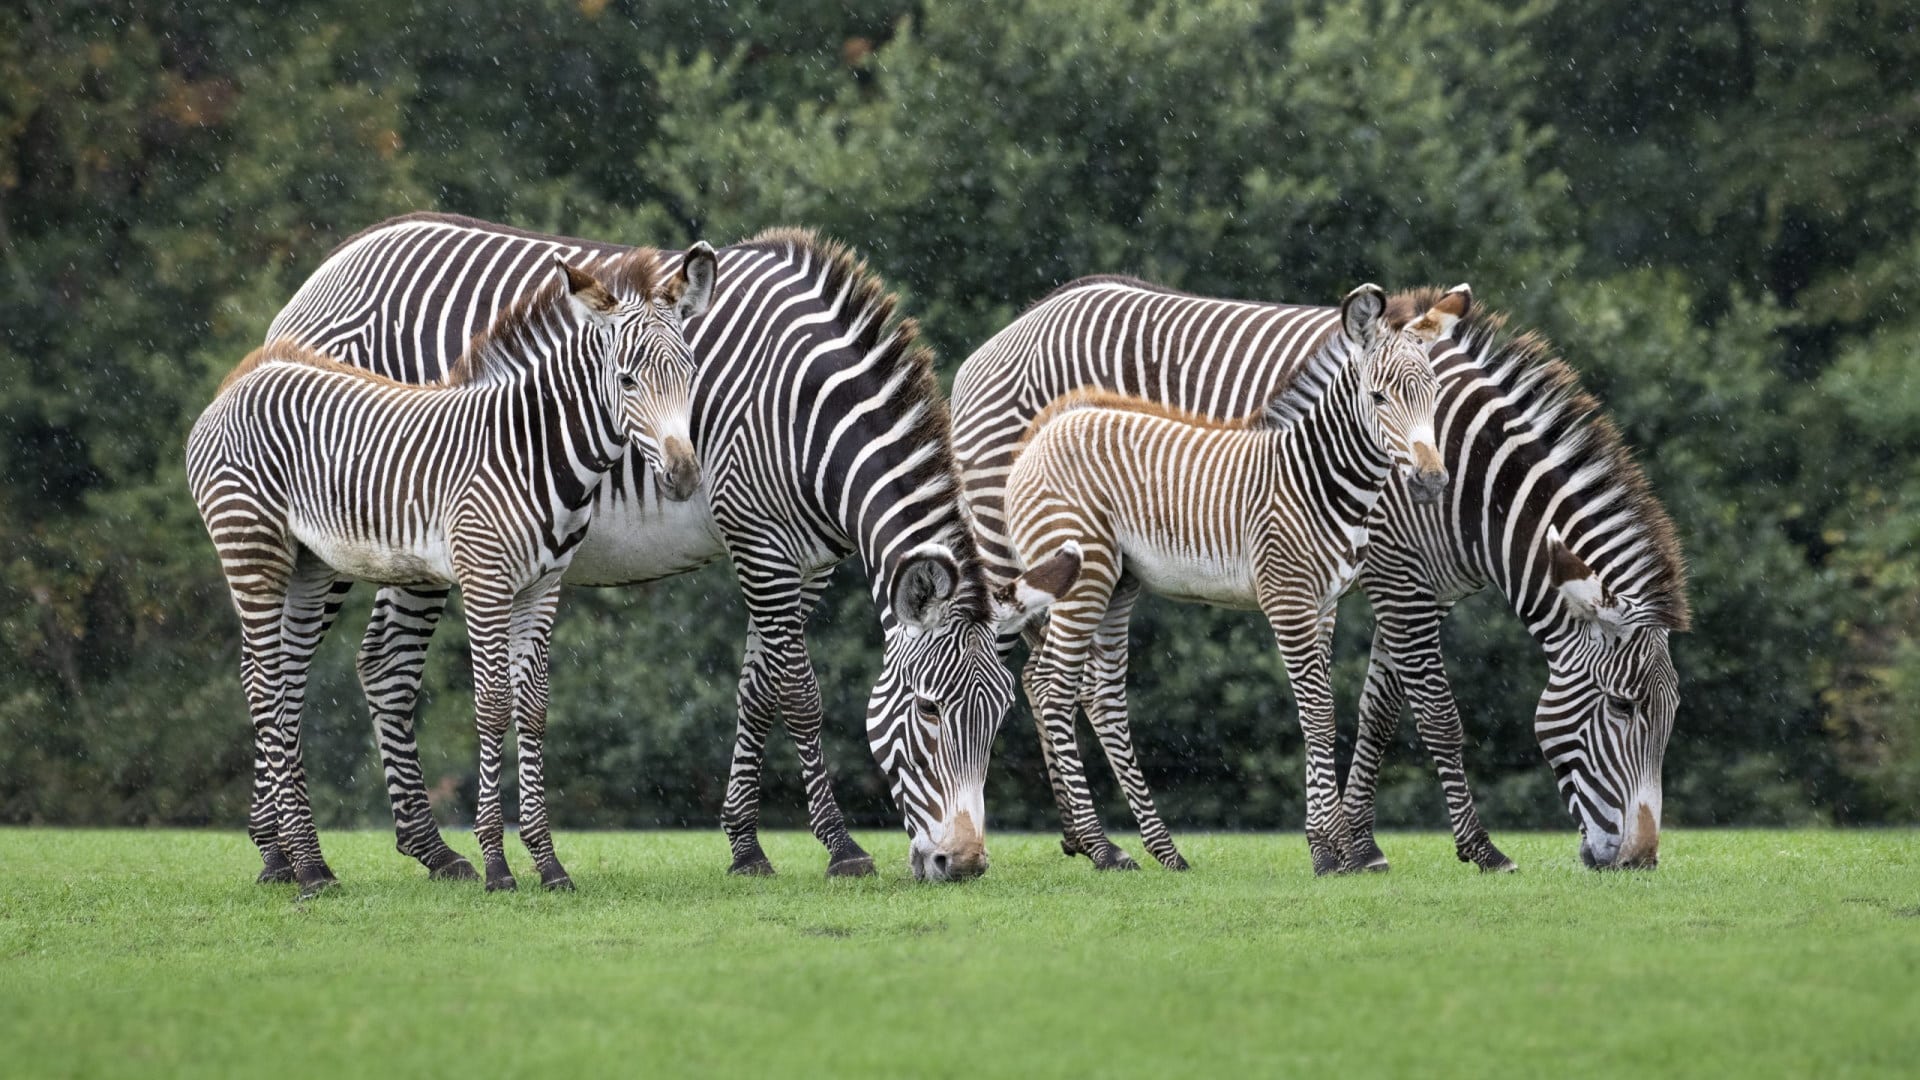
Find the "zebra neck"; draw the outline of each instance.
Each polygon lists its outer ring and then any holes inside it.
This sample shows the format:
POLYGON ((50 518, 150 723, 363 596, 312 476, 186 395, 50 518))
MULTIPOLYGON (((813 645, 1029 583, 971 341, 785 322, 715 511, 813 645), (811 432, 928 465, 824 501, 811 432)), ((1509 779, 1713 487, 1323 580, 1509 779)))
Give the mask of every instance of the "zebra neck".
POLYGON ((508 409, 506 438, 524 447, 523 469, 541 474, 557 502, 570 509, 582 509, 592 500, 604 476, 625 453, 625 439, 598 394, 590 391, 590 375, 566 365, 536 368, 507 384, 508 409))
POLYGON ((1314 513, 1345 532, 1365 524, 1380 496, 1391 468, 1391 460, 1363 425, 1354 405, 1360 382, 1358 367, 1349 361, 1308 411, 1279 433, 1277 464, 1292 480, 1296 490, 1314 493, 1307 501, 1314 513))

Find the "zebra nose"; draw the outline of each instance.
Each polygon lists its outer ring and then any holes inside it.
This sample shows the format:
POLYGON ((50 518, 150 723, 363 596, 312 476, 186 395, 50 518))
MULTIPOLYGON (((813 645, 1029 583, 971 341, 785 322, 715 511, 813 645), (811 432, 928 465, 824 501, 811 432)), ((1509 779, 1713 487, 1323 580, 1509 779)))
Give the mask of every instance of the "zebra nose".
POLYGON ((700 477, 698 463, 691 446, 686 440, 675 436, 666 439, 663 446, 664 467, 661 471, 663 493, 672 501, 684 501, 692 497, 698 489, 700 477))

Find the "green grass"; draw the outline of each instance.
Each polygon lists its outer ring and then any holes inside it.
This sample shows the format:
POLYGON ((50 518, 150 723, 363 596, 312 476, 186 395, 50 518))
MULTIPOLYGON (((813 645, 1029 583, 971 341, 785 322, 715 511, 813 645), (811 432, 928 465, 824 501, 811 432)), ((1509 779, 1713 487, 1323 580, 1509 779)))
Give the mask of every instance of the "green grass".
POLYGON ((322 836, 343 889, 297 904, 291 886, 254 886, 255 856, 239 832, 0 831, 0 1074, 488 1075, 511 1073, 1225 1076, 1337 1070, 1392 1074, 1910 1075, 1920 1057, 1920 832, 1669 832, 1657 872, 1594 874, 1576 866, 1573 834, 1498 836, 1522 872, 1486 878, 1455 862, 1443 835, 1387 836, 1392 873, 1315 881, 1299 836, 1186 835, 1194 872, 1098 875, 1043 836, 995 837, 993 872, 963 887, 919 887, 907 879, 898 835, 863 836, 886 868, 876 880, 825 881, 823 853, 803 834, 767 838, 781 878, 729 879, 718 833, 561 834, 560 850, 582 891, 486 896, 477 886, 434 883, 374 832, 322 836))

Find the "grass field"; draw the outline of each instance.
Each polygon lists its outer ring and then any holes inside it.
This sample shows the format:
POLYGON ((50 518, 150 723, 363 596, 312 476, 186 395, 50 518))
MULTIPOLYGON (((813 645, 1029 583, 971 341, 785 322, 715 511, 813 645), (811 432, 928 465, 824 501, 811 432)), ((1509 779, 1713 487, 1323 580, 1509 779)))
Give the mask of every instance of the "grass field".
POLYGON ((578 1074, 1215 1076, 1347 1071, 1404 1075, 1912 1075, 1920 1058, 1920 834, 1912 832, 1673 832, 1664 837, 1660 870, 1599 875, 1577 867, 1572 835, 1500 835, 1522 872, 1485 878, 1456 863, 1444 835, 1386 836, 1392 873, 1315 881, 1298 836, 1183 836, 1194 872, 1098 875, 1043 836, 995 837, 992 873, 963 887, 917 886, 907 879, 897 835, 863 836, 887 869, 875 880, 825 881, 821 851, 803 834, 767 838, 780 878, 729 879, 718 833, 561 834, 560 849, 581 891, 487 896, 477 886, 430 882, 378 832, 324 835, 342 889, 296 904, 291 886, 254 886, 255 857, 240 832, 0 831, 0 1075, 128 1074, 413 1075, 578 1074))

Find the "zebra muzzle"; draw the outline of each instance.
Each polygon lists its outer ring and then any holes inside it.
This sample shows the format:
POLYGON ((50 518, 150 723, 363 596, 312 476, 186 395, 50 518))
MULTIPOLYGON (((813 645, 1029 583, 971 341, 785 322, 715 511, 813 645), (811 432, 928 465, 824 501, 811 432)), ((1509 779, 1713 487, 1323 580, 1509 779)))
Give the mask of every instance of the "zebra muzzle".
POLYGON ((676 436, 665 439, 662 449, 663 461, 658 473, 663 494, 669 499, 675 501, 684 501, 692 497, 698 489, 700 478, 699 466, 691 445, 685 439, 676 436))
POLYGON ((1414 469, 1407 481, 1408 490, 1416 503, 1432 503, 1438 501, 1448 484, 1450 477, 1437 450, 1431 444, 1417 443, 1413 446, 1414 469))

